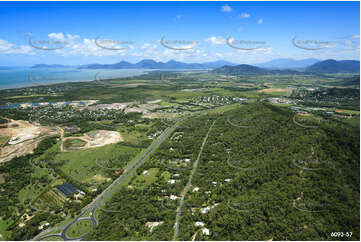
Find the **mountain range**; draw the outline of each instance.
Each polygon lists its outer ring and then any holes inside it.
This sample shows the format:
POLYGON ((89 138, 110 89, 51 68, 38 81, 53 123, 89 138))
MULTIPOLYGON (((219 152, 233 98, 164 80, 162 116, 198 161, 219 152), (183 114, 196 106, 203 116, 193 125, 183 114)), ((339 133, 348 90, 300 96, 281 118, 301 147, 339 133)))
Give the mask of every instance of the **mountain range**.
POLYGON ((151 59, 146 59, 133 64, 129 62, 123 61, 113 64, 94 64, 84 65, 77 67, 80 69, 212 69, 220 67, 226 65, 232 66, 237 64, 221 60, 212 62, 198 63, 186 63, 180 62, 173 60, 166 62, 158 62, 151 59))
POLYGON ((288 69, 277 70, 261 68, 256 66, 243 64, 241 65, 229 66, 225 66, 212 70, 213 73, 231 75, 258 75, 281 74, 302 74, 309 73, 309 74, 313 73, 317 74, 336 73, 360 73, 360 62, 358 61, 350 60, 338 61, 330 59, 330 60, 321 61, 300 70, 296 70, 288 69))
POLYGON ((257 67, 252 65, 242 64, 243 65, 229 66, 225 66, 212 70, 212 73, 218 74, 233 75, 263 75, 282 74, 286 74, 290 75, 295 74, 300 74, 300 72, 295 70, 288 69, 280 70, 273 70, 257 67))
POLYGON ((305 68, 305 71, 315 73, 323 73, 321 74, 330 73, 359 73, 360 71, 360 61, 350 60, 346 60, 338 61, 331 59, 319 62, 305 68))
POLYGON ((255 66, 268 69, 295 69, 306 68, 306 67, 314 64, 321 61, 321 60, 313 58, 311 58, 299 60, 288 58, 282 58, 280 59, 275 59, 267 62, 256 64, 255 65, 255 66))
MULTIPOLYGON (((310 58, 312 59, 297 60, 293 59, 276 59, 268 62, 252 65, 243 64, 239 65, 227 61, 221 60, 212 62, 196 63, 186 63, 173 60, 166 62, 158 62, 151 59, 145 59, 134 64, 126 61, 122 61, 114 64, 92 64, 77 66, 75 67, 79 69, 147 69, 170 70, 198 70, 196 69, 210 70, 214 73, 224 74, 245 75, 257 75, 280 74, 319 73, 317 74, 336 73, 360 73, 360 61, 350 60, 343 60, 339 61, 331 59, 322 61, 310 58)), ((72 67, 56 64, 48 65, 44 64, 37 64, 31 68, 59 68, 72 67)))

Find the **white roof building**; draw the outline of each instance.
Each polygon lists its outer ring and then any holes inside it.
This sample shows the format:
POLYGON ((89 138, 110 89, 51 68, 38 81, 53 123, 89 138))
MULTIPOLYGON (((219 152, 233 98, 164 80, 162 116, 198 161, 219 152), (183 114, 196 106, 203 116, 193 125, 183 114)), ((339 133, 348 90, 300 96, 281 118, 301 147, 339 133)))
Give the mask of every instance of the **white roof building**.
POLYGON ((174 195, 171 195, 170 198, 172 200, 176 200, 178 197, 174 195))
POLYGON ((209 229, 205 228, 203 228, 202 231, 203 234, 206 235, 210 235, 210 233, 209 229))
POLYGON ((173 179, 172 179, 168 181, 168 183, 173 184, 177 181, 173 179))
POLYGON ((199 191, 199 187, 195 187, 193 190, 193 192, 195 192, 199 191))
POLYGON ((145 175, 149 172, 146 170, 145 171, 144 170, 142 174, 145 175))
POLYGON ((196 222, 195 221, 195 226, 198 227, 203 227, 205 224, 202 222, 198 222, 200 221, 196 222))

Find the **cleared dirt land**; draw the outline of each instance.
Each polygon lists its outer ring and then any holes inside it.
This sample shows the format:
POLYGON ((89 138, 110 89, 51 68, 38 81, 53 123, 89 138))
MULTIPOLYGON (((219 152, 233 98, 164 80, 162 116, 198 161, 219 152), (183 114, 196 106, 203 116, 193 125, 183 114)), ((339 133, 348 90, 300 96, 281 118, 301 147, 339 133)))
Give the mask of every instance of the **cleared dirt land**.
POLYGON ((18 120, 10 120, 9 118, 9 123, 5 124, 7 128, 0 128, 0 137, 4 137, 8 138, 7 144, 3 144, 0 148, 0 162, 4 162, 8 161, 17 156, 21 156, 32 152, 36 148, 38 144, 45 136, 57 134, 58 131, 55 129, 50 127, 37 125, 30 123, 26 121, 18 120))
POLYGON ((123 141, 123 137, 118 132, 114 131, 98 130, 96 131, 92 131, 87 133, 82 136, 78 137, 72 137, 64 138, 63 141, 62 147, 62 151, 67 151, 77 149, 85 149, 99 147, 106 145, 111 144, 117 143, 123 141))

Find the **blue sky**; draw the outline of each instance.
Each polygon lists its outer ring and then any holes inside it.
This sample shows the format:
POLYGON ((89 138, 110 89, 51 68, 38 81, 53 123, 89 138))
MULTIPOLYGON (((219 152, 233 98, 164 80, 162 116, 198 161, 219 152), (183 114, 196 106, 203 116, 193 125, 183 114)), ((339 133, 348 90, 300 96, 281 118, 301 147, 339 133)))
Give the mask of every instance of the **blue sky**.
POLYGON ((122 60, 133 62, 150 58, 159 61, 167 61, 171 59, 187 62, 203 62, 223 59, 237 63, 246 63, 250 64, 262 62, 277 58, 360 59, 359 42, 360 18, 359 2, 0 2, 0 66, 31 65, 39 63, 52 64, 65 64, 114 63, 122 60), (316 50, 309 50, 297 47, 291 42, 295 36, 300 46, 320 49, 316 50), (159 40, 163 37, 165 45, 161 45, 159 40), (54 47, 58 50, 42 50, 54 47), (98 36, 98 45, 94 44, 98 36), (55 40, 59 44, 53 44, 55 40))

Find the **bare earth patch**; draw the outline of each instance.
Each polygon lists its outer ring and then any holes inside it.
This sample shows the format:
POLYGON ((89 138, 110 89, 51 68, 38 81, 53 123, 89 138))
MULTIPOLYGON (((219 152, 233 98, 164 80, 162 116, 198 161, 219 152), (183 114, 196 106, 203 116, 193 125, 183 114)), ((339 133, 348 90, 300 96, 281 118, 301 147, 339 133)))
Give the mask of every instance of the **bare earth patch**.
POLYGON ((300 116, 308 117, 312 115, 309 113, 298 113, 299 117, 300 116))
POLYGON ((0 129, 0 136, 10 138, 7 145, 0 148, 0 162, 5 162, 10 160, 15 157, 21 156, 27 154, 32 153, 39 143, 45 136, 57 134, 58 132, 57 130, 50 127, 38 125, 33 124, 26 121, 18 120, 8 120, 11 121, 7 124, 7 128, 0 129))
MULTIPOLYGON (((99 147, 110 144, 112 144, 120 142, 124 140, 120 133, 116 131, 99 130, 97 131, 92 131, 87 133, 82 136, 78 137, 68 137, 63 139, 62 141, 71 140, 71 139, 80 140, 81 140, 87 143, 84 146, 76 148, 72 148, 72 150, 77 149, 85 149, 99 147)), ((65 148, 64 151, 66 151, 65 148)))

